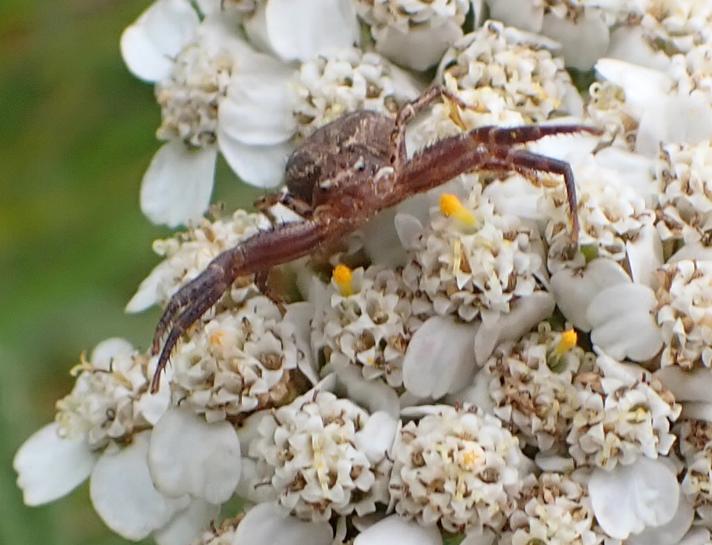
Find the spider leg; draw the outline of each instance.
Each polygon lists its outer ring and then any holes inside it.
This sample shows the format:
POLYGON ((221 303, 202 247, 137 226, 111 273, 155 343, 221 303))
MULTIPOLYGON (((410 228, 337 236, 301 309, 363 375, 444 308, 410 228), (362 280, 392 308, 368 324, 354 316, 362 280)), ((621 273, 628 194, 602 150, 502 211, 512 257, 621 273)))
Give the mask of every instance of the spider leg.
POLYGON ((585 132, 596 135, 602 134, 601 130, 595 127, 578 124, 554 124, 550 125, 530 125, 510 127, 485 126, 477 128, 469 132, 475 138, 483 143, 507 146, 535 141, 548 136, 580 133, 585 132))
POLYGON ((258 212, 262 213, 269 219, 272 224, 278 223, 275 218, 270 209, 277 204, 281 204, 293 211, 298 215, 305 218, 310 217, 313 212, 312 206, 308 203, 294 196, 286 190, 282 190, 284 191, 267 194, 261 197, 254 202, 254 206, 258 212))
POLYGON ((219 254, 202 273, 178 291, 172 298, 158 324, 152 345, 154 354, 158 352, 163 336, 165 338, 151 384, 151 393, 158 390, 161 374, 176 344, 193 323, 217 302, 237 277, 268 270, 272 267, 295 259, 313 251, 315 247, 352 229, 351 222, 342 220, 338 217, 325 214, 318 221, 310 220, 276 226, 273 230, 259 232, 237 246, 219 254))
POLYGON ((436 100, 442 97, 446 97, 463 109, 467 107, 465 103, 457 96, 442 86, 437 85, 431 87, 414 100, 404 105, 399 111, 395 121, 395 126, 391 135, 391 148, 392 150, 391 163, 396 170, 400 168, 406 161, 407 157, 405 143, 405 135, 407 124, 420 112, 426 108, 436 100))
POLYGON ((527 150, 519 149, 515 149, 509 151, 508 158, 509 168, 525 174, 532 171, 546 172, 561 175, 564 180, 566 190, 571 226, 571 235, 572 243, 578 243, 579 223, 577 209, 577 200, 573 172, 568 162, 533 153, 527 150))

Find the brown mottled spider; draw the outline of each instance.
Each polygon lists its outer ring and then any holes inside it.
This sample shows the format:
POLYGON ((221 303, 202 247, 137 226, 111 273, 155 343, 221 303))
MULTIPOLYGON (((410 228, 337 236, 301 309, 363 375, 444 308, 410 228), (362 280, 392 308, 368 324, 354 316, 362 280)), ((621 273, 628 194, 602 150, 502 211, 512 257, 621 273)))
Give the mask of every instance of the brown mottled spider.
POLYGON ((442 95, 462 108, 467 108, 457 97, 440 87, 433 87, 401 109, 395 119, 373 111, 358 111, 344 116, 320 128, 298 146, 286 163, 286 191, 265 197, 258 204, 258 208, 265 209, 279 202, 300 214, 305 221, 276 225, 272 230, 260 232, 218 255, 203 272, 176 292, 169 302, 157 326, 151 352, 158 353, 162 339, 168 331, 151 384, 151 392, 157 391, 161 373, 179 339, 193 323, 215 304, 238 276, 253 274, 263 277, 272 267, 291 261, 314 251, 319 246, 337 239, 361 226, 381 210, 391 207, 413 195, 436 187, 463 173, 477 169, 531 173, 538 171, 562 175, 565 181, 570 212, 572 241, 576 243, 578 230, 574 181, 570 165, 563 161, 539 155, 515 146, 549 135, 582 132, 599 133, 596 129, 581 125, 560 125, 505 127, 485 126, 438 141, 407 159, 405 143, 405 126, 415 115, 442 95))

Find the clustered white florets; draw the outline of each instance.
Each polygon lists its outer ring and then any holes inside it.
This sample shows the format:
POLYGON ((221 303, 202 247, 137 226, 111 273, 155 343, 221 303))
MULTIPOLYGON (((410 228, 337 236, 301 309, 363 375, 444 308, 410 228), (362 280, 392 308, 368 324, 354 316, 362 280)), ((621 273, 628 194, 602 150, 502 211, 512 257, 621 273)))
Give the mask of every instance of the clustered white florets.
POLYGON ((14 463, 28 505, 53 501, 88 479, 94 508, 112 530, 133 541, 151 537, 162 545, 344 544, 407 543, 442 545, 444 533, 482 545, 614 545, 695 545, 709 543, 712 526, 712 435, 709 393, 712 383, 712 11, 709 2, 692 0, 588 1, 494 0, 157 0, 122 36, 122 53, 132 73, 154 84, 163 119, 157 136, 164 141, 142 181, 141 206, 152 221, 188 226, 185 232, 153 243, 162 261, 143 282, 126 308, 132 312, 161 306, 223 251, 284 222, 304 221, 298 212, 280 204, 263 213, 240 212, 210 220, 200 218, 208 209, 218 152, 244 181, 265 187, 279 184, 288 154, 318 128, 350 112, 367 109, 391 116, 426 88, 428 74, 460 100, 444 97, 412 121, 405 139, 409 157, 436 141, 487 125, 581 123, 602 131, 542 139, 522 147, 535 169, 508 174, 474 171, 382 214, 342 244, 274 271, 270 278, 243 277, 187 331, 175 349, 157 395, 149 392, 156 357, 117 339, 102 342, 88 360, 82 357, 72 392, 57 403, 57 421, 41 429, 20 448, 14 463), (577 191, 578 240, 562 178, 539 165, 570 165, 577 191), (255 506, 215 526, 220 506, 238 496, 255 506), (596 73, 587 91, 570 76, 569 68, 596 73))
POLYGON ((291 405, 276 410, 273 414, 263 419, 258 428, 259 437, 251 443, 250 452, 275 492, 278 502, 295 515, 306 520, 328 521, 333 514, 346 515, 356 512, 359 516, 374 513, 377 504, 387 503, 386 485, 391 463, 384 450, 376 460, 370 460, 362 446, 370 415, 351 401, 339 398, 328 392, 318 392, 313 398, 300 399, 291 405))
POLYGON ((520 481, 525 459, 519 448, 517 439, 501 425, 499 419, 472 409, 457 409, 447 406, 433 408, 433 414, 427 414, 418 423, 410 422, 399 431, 393 451, 394 466, 390 484, 391 502, 396 512, 407 517, 414 517, 424 525, 439 523, 445 531, 456 533, 473 527, 487 527, 498 531, 503 527, 514 508, 514 501, 521 485, 520 481))

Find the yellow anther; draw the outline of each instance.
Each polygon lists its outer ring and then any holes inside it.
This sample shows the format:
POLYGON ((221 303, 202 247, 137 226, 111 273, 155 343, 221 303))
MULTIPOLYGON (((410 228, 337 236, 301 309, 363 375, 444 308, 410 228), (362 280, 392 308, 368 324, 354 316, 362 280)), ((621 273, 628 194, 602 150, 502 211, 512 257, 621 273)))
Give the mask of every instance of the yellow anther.
POLYGON ((339 264, 333 269, 332 278, 339 290, 342 296, 346 297, 353 294, 352 271, 350 268, 343 264, 339 264))
POLYGON ((209 338, 209 343, 214 346, 220 346, 223 344, 224 332, 225 331, 219 330, 211 334, 209 338))
POLYGON ((566 353, 576 346, 577 342, 577 334, 574 329, 570 329, 563 332, 562 333, 558 344, 555 351, 558 355, 562 355, 566 353))
POLYGON ((479 459, 479 456, 474 451, 468 451, 463 454, 461 466, 465 469, 472 470, 475 466, 479 459))
POLYGON ((441 213, 447 217, 453 217, 465 225, 471 227, 475 226, 477 222, 473 212, 464 207, 458 197, 452 194, 445 193, 440 196, 440 200, 439 202, 441 213))

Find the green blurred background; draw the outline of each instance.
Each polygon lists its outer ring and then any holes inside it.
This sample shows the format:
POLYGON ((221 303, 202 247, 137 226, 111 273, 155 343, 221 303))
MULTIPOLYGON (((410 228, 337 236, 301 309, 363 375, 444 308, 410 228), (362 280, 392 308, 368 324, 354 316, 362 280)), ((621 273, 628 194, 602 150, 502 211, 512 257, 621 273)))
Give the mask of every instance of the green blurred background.
MULTIPOLYGON (((169 230, 153 226, 141 215, 138 204, 140 179, 158 145, 153 134, 161 119, 151 86, 134 79, 123 66, 118 47, 121 31, 149 5, 149 0, 64 0, 57 2, 33 0, 2 0, 0 7, 0 544, 85 545, 126 543, 107 530, 91 508, 86 485, 62 500, 40 508, 24 507, 11 465, 14 452, 32 432, 53 419, 55 401, 70 391, 73 382, 67 373, 82 352, 108 336, 122 336, 145 348, 158 314, 155 310, 138 315, 124 315, 123 308, 142 279, 158 261, 150 250, 152 239, 167 235, 169 230)), ((219 166, 215 200, 223 201, 229 209, 251 201, 256 192, 238 183, 223 163, 219 166)))

